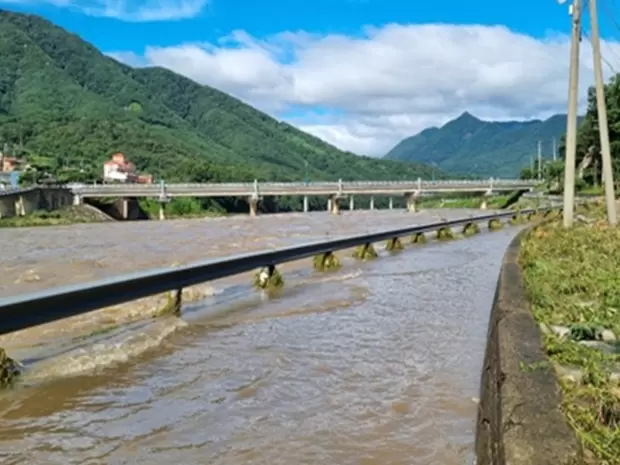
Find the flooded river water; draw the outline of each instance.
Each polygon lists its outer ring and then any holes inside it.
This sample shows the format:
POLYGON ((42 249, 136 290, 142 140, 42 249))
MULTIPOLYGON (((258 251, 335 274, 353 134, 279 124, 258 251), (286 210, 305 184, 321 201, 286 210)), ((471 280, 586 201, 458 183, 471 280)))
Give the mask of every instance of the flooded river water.
MULTIPOLYGON (((285 269, 286 286, 281 295, 269 299, 251 288, 249 275, 211 283, 205 299, 186 304, 182 318, 171 317, 139 321, 86 337, 76 337, 73 330, 97 323, 96 313, 61 322, 48 332, 39 327, 0 339, 0 344, 28 366, 22 385, 0 396, 0 464, 147 464, 288 465, 293 464, 392 465, 401 464, 460 465, 472 462, 478 388, 490 308, 503 252, 518 229, 509 228, 466 240, 407 247, 404 252, 369 263, 356 262, 340 253, 344 266, 336 273, 313 273, 308 261, 285 269)), ((334 218, 323 213, 158 222, 98 224, 23 230, 0 230, 3 247, 0 294, 8 295, 130 271, 319 239, 478 214, 474 209, 409 214, 393 211, 355 212, 334 218)))

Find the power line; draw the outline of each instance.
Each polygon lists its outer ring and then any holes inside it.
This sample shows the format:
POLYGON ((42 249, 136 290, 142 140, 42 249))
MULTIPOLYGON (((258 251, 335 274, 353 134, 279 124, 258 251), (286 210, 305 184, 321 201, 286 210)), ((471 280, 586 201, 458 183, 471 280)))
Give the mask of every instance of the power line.
MULTIPOLYGON (((602 55, 601 54, 601 59, 603 62, 610 70, 614 75, 618 73, 610 62, 602 55)), ((582 30, 582 36, 589 42, 592 47, 592 42, 591 38, 588 36, 587 32, 582 30)), ((620 62, 620 58, 618 61, 620 62)))

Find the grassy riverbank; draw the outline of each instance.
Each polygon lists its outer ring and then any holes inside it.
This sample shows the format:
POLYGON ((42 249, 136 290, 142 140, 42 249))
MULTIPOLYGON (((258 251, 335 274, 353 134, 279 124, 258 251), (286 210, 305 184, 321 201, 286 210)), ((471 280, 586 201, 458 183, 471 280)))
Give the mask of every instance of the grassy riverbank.
POLYGON ((36 211, 30 214, 20 217, 0 218, 0 228, 32 227, 39 226, 52 226, 109 221, 110 219, 96 209, 83 206, 72 206, 52 211, 36 211))
POLYGON ((568 422, 575 430, 584 447, 587 464, 619 464, 620 458, 620 389, 617 377, 620 372, 620 347, 615 337, 620 334, 620 228, 608 229, 604 219, 605 212, 603 206, 595 206, 588 210, 580 209, 575 217, 579 219, 573 229, 566 230, 562 227, 561 218, 540 226, 531 232, 522 244, 520 260, 524 270, 525 283, 531 300, 533 313, 543 329, 545 348, 560 378, 564 401, 563 408, 568 422))
MULTIPOLYGON (((442 198, 439 197, 420 198, 419 204, 419 208, 427 209, 450 208, 479 208, 482 201, 481 197, 442 198)), ((507 196, 494 196, 488 198, 487 202, 488 208, 493 209, 501 208, 507 201, 509 197, 507 196)))

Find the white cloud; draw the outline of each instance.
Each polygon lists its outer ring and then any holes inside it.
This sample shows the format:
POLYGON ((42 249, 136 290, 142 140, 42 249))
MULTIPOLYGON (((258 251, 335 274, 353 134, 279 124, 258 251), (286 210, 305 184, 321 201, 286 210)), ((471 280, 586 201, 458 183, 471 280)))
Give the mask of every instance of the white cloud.
POLYGON ((59 7, 79 10, 85 14, 92 16, 113 18, 129 22, 145 22, 166 21, 190 18, 197 16, 206 5, 207 0, 0 0, 0 3, 27 4, 47 3, 59 7))
MULTIPOLYGON (((482 118, 497 119, 515 119, 541 117, 566 110, 569 45, 568 37, 558 34, 539 39, 513 32, 502 26, 418 25, 392 25, 379 28, 367 28, 359 38, 336 35, 315 35, 303 32, 285 32, 259 41, 241 30, 212 44, 182 44, 172 47, 147 47, 143 57, 110 54, 130 63, 163 66, 234 95, 260 108, 277 115, 287 115, 287 108, 322 109, 310 119, 297 116, 288 118, 302 128, 339 146, 359 153, 382 154, 401 139, 431 125, 439 125, 466 110, 482 118)), ((582 43, 581 82, 582 109, 585 103, 587 87, 592 83, 592 58, 589 44, 585 39, 582 43)), ((603 42, 603 52, 608 60, 620 70, 620 44, 603 42)))

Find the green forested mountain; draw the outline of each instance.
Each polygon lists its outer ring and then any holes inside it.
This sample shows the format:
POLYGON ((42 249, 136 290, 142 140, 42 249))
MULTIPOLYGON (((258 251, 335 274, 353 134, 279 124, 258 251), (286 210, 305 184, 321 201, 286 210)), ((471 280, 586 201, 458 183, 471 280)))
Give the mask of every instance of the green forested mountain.
POLYGON ((226 94, 161 68, 134 69, 105 56, 91 45, 40 17, 0 10, 0 144, 5 144, 12 151, 49 166, 52 171, 67 172, 81 168, 83 172, 100 175, 103 162, 114 152, 124 152, 138 168, 170 181, 198 181, 304 180, 307 169, 310 180, 400 179, 430 178, 429 166, 369 158, 342 151, 286 123, 280 122, 226 94))
POLYGON ((536 158, 538 141, 542 141, 543 157, 553 158, 553 138, 559 143, 566 130, 566 115, 555 115, 545 121, 535 120, 523 122, 495 122, 483 121, 466 112, 440 128, 430 128, 400 142, 384 157, 387 159, 427 163, 434 163, 444 171, 482 176, 518 177, 521 169, 530 165, 531 157, 536 158))

